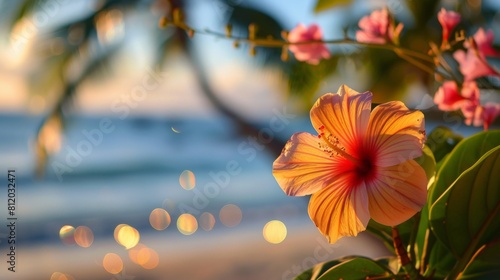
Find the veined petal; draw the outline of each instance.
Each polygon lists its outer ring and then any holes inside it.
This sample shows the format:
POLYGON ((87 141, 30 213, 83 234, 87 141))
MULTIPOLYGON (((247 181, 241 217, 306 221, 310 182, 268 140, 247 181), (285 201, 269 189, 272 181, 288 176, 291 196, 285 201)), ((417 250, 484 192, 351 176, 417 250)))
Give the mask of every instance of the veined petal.
POLYGON ((409 219, 422 208, 426 201, 427 195, 427 179, 424 169, 413 160, 408 161, 391 167, 380 167, 377 178, 366 183, 366 187, 368 194, 370 215, 376 222, 389 226, 395 226, 409 219))
POLYGON ((330 144, 338 144, 346 149, 347 153, 354 153, 355 149, 359 144, 360 139, 362 138, 366 131, 370 114, 372 96, 372 92, 359 93, 344 85, 342 85, 336 94, 329 93, 324 95, 317 100, 310 112, 311 121, 313 126, 319 134, 325 137, 326 141, 330 140, 330 144), (337 138, 339 143, 334 143, 337 138))
POLYGON ((365 143, 365 149, 376 153, 376 161, 373 163, 378 166, 393 166, 411 159, 421 156, 423 144, 425 139, 425 125, 423 112, 417 111, 410 111, 401 101, 391 101, 377 106, 371 113, 365 143))
POLYGON ((318 137, 304 132, 294 134, 286 144, 281 154, 273 164, 273 174, 278 183, 287 195, 294 196, 301 196, 314 193, 324 188, 333 182, 337 173, 335 167, 339 165, 339 161, 344 159, 334 156, 319 148, 321 140, 318 137))
POLYGON ((350 174, 344 173, 335 184, 328 187, 312 195, 309 204, 308 211, 310 217, 323 235, 325 235, 330 243, 335 243, 340 237, 347 236, 355 236, 360 232, 366 229, 370 216, 368 209, 368 199, 366 187, 363 182, 359 185, 355 186, 351 186, 350 174))

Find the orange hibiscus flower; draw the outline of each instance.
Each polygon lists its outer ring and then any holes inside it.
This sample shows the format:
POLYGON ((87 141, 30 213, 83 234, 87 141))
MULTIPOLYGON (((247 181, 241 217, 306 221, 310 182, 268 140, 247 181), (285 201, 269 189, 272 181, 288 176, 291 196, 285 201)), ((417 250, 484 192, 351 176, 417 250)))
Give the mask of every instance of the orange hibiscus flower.
POLYGON ((371 92, 359 93, 343 85, 336 94, 328 93, 319 98, 310 112, 311 122, 319 135, 314 135, 304 132, 294 134, 285 146, 281 154, 273 164, 273 173, 278 183, 288 196, 302 196, 312 194, 309 204, 309 215, 321 232, 333 243, 343 236, 354 236, 365 230, 370 218, 384 225, 395 226, 407 220, 422 208, 426 201, 427 193, 427 180, 425 172, 413 159, 421 155, 425 135, 423 114, 419 111, 411 111, 402 102, 396 101, 381 104, 370 113, 372 96, 371 92))

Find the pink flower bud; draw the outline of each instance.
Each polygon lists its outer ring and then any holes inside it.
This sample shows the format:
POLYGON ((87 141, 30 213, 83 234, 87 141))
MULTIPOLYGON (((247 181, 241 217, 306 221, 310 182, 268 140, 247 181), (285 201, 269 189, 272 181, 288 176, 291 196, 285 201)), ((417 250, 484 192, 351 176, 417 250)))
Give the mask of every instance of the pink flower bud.
POLYGON ((461 15, 453 11, 448 11, 443 8, 442 8, 438 14, 437 16, 440 23, 443 29, 443 44, 445 44, 448 42, 449 36, 451 32, 460 21, 461 19, 461 15))
POLYGON ((358 24, 361 29, 356 32, 356 40, 363 43, 384 44, 389 42, 391 43, 398 44, 399 40, 399 36, 403 28, 403 24, 399 23, 396 27, 391 21, 388 10, 384 8, 385 9, 373 11, 370 15, 361 18, 358 24))
POLYGON ((300 61, 304 61, 310 64, 318 64, 321 59, 328 59, 330 55, 329 51, 324 43, 317 42, 311 43, 305 43, 301 44, 302 42, 315 41, 321 41, 323 36, 321 28, 317 24, 312 24, 307 28, 302 24, 298 24, 294 29, 289 32, 288 37, 288 41, 291 43, 300 43, 298 44, 293 44, 289 46, 289 50, 293 53, 296 59, 300 61))

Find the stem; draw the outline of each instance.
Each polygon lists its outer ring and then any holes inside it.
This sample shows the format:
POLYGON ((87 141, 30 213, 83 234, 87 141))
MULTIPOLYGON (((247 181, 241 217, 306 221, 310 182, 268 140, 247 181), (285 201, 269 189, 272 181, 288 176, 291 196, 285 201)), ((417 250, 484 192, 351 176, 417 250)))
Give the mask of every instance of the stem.
POLYGON ((416 243, 416 238, 417 238, 420 221, 420 212, 419 212, 414 216, 415 220, 410 234, 409 245, 409 250, 410 258, 414 267, 415 267, 417 259, 416 250, 415 251, 416 243))
MULTIPOLYGON (((414 57, 428 62, 433 63, 433 58, 425 54, 398 46, 397 45, 383 44, 375 44, 358 42, 358 41, 347 38, 343 41, 353 44, 369 47, 374 48, 384 49, 392 51, 396 53, 398 52, 406 54, 408 56, 414 57)), ((325 43, 331 42, 333 41, 325 41, 325 43)))
POLYGON ((394 245, 395 251, 400 261, 402 266, 410 278, 410 279, 414 280, 418 280, 423 279, 423 278, 416 269, 408 256, 408 254, 404 248, 404 245, 399 234, 398 228, 394 227, 392 229, 392 234, 394 245))
POLYGON ((430 47, 432 52, 435 56, 438 62, 439 63, 436 63, 437 66, 441 65, 442 67, 446 72, 446 73, 450 75, 451 77, 450 79, 457 81, 461 81, 460 80, 454 73, 454 72, 448 63, 444 58, 442 55, 443 52, 438 48, 437 47, 434 43, 430 43, 430 47))
POLYGON ((430 250, 430 245, 433 240, 431 242, 431 238, 433 238, 432 233, 431 233, 429 228, 426 229, 426 230, 424 242, 420 261, 420 274, 425 275, 425 273, 427 269, 427 263, 429 258, 430 250))
MULTIPOLYGON (((433 63, 433 58, 425 54, 412 50, 400 47, 400 46, 388 44, 375 44, 359 42, 349 38, 334 40, 314 40, 298 42, 293 43, 280 39, 269 38, 261 39, 255 38, 251 39, 247 37, 239 37, 215 31, 209 29, 197 30, 189 26, 182 22, 177 23, 171 22, 170 24, 187 31, 193 31, 198 34, 202 34, 214 36, 220 38, 228 39, 252 44, 256 46, 267 47, 282 47, 288 45, 296 45, 316 43, 331 44, 349 44, 389 50, 398 54, 403 54, 407 57, 412 57, 414 62, 416 58, 428 62, 433 63)), ((418 64, 422 65, 422 63, 417 61, 418 64)))
POLYGON ((412 64, 433 76, 434 72, 435 73, 434 69, 416 60, 410 56, 402 52, 401 53, 399 49, 395 49, 394 51, 398 56, 412 64))

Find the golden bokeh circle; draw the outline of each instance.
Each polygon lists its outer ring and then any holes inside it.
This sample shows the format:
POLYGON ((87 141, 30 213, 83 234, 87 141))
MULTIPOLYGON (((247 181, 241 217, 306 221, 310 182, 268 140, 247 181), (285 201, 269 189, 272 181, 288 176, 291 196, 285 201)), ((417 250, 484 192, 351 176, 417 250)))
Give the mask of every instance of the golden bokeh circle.
POLYGON ((171 218, 169 214, 165 209, 161 208, 156 208, 150 213, 149 220, 150 223, 153 228, 160 231, 165 229, 169 226, 171 222, 171 218))
POLYGON ((146 247, 144 247, 139 250, 137 254, 137 261, 139 265, 146 269, 153 269, 157 267, 159 263, 159 257, 156 251, 150 248, 146 247))
POLYGON ((140 235, 137 229, 129 225, 123 224, 119 224, 115 229, 115 239, 119 244, 123 246, 127 249, 129 249, 137 245, 140 240, 140 235))
POLYGON ((280 243, 286 238, 287 234, 287 229, 284 223, 278 220, 273 220, 266 223, 266 224, 263 228, 263 233, 264 239, 268 242, 272 244, 278 244, 280 243))
POLYGON ((94 237, 93 232, 89 227, 85 226, 79 226, 75 229, 74 234, 74 239, 77 244, 82 247, 87 248, 91 246, 94 240, 94 237))
POLYGON ((108 253, 104 256, 103 261, 103 266, 106 271, 112 274, 116 274, 120 273, 123 269, 123 262, 121 258, 121 257, 114 253, 108 253))
POLYGON ((59 234, 59 236, 63 244, 67 245, 71 245, 75 244, 74 233, 75 233, 75 229, 73 226, 69 225, 65 225, 60 229, 59 234))
POLYGON ((177 220, 177 227, 179 231, 180 232, 185 235, 190 235, 197 231, 198 227, 198 224, 196 219, 193 215, 186 213, 181 215, 180 215, 177 220))

